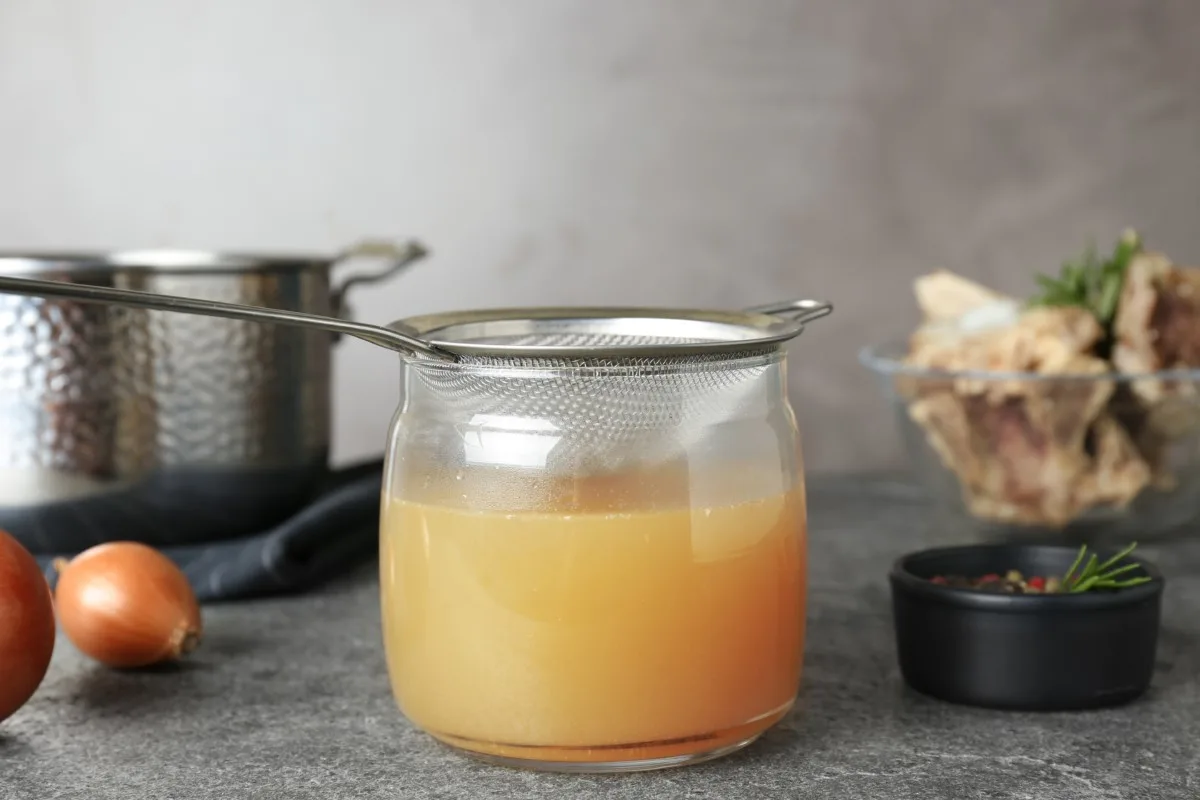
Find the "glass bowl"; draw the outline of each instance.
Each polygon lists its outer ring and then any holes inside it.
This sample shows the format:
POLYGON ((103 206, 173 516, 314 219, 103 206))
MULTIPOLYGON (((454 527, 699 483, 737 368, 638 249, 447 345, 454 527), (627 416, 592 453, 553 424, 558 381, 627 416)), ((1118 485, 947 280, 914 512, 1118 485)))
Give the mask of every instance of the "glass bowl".
POLYGON ((928 493, 935 515, 925 538, 937 544, 988 541, 1145 541, 1186 532, 1200 517, 1200 369, 1139 374, 1051 375, 1043 373, 933 370, 905 364, 906 342, 894 342, 862 349, 859 359, 874 375, 895 417, 915 481, 928 493))

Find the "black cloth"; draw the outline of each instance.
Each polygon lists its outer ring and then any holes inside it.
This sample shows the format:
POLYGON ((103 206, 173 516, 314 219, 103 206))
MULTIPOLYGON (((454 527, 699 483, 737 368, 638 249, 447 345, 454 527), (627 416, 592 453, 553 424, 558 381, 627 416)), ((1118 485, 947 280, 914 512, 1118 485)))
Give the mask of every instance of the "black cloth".
MULTIPOLYGON (((201 602, 225 601, 304 591, 320 584, 372 557, 377 551, 382 461, 374 461, 332 471, 312 502, 282 523, 260 533, 236 539, 159 548, 184 570, 201 602)), ((54 558, 69 558, 76 553, 35 555, 52 586, 55 582, 54 558)))

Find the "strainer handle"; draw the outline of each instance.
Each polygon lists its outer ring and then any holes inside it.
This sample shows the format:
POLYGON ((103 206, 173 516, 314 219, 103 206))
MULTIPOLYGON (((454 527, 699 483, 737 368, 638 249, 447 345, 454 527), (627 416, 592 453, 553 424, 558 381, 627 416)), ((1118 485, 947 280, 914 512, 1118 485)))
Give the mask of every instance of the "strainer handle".
POLYGON ((797 322, 806 323, 819 319, 828 315, 833 312, 833 305, 829 302, 807 299, 800 299, 752 307, 745 309, 746 312, 782 316, 797 322))
POLYGON ((418 355, 449 361, 457 361, 457 356, 419 337, 390 328, 297 311, 236 304, 205 299, 161 294, 121 288, 34 279, 0 275, 0 293, 50 298, 63 298, 83 302, 186 313, 252 322, 277 324, 346 334, 385 348, 412 356, 418 355))

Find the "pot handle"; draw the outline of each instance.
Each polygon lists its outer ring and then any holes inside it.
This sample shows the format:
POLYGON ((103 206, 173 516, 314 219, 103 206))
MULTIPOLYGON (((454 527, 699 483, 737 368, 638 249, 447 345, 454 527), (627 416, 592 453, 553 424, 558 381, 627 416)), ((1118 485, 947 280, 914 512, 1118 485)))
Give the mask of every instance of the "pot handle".
POLYGON ((354 275, 334 286, 330 297, 333 316, 345 317, 345 294, 353 285, 374 283, 392 277, 407 267, 427 256, 429 251, 420 243, 414 240, 399 243, 383 240, 364 240, 345 249, 332 259, 331 268, 349 259, 361 257, 385 259, 389 262, 384 268, 373 272, 367 272, 354 275))
POLYGON ((746 308, 745 312, 781 316, 802 323, 807 323, 829 315, 835 309, 830 302, 806 299, 787 301, 746 308))

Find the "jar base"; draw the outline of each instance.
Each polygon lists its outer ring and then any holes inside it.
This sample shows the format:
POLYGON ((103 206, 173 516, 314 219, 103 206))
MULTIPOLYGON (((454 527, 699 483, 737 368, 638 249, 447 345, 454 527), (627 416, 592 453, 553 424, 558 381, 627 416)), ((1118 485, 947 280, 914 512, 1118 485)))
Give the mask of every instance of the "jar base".
POLYGON ((442 733, 429 732, 436 740, 469 757, 495 765, 544 772, 575 773, 623 773, 652 771, 701 763, 729 755, 749 746, 785 715, 791 706, 791 701, 786 706, 752 722, 719 732, 673 740, 598 747, 558 747, 515 745, 479 741, 442 733))

